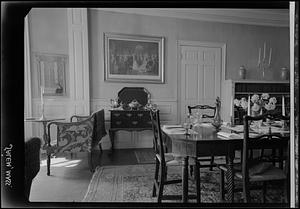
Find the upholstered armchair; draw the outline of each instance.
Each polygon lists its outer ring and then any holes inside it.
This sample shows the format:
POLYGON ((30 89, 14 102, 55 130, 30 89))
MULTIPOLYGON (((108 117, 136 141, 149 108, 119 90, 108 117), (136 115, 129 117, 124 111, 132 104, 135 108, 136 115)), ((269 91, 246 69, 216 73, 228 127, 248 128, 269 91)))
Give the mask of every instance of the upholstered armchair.
POLYGON ((94 170, 92 159, 91 149, 92 145, 92 138, 94 127, 94 114, 86 119, 76 122, 52 122, 48 124, 48 137, 47 160, 47 175, 50 175, 51 157, 56 155, 59 153, 71 154, 71 157, 74 153, 81 152, 88 152, 88 161, 91 172, 94 170), (53 136, 51 136, 51 129, 52 127, 56 129, 57 133, 56 143, 52 146, 51 143, 53 136))
MULTIPOLYGON (((98 145, 102 155, 102 151, 101 140, 107 133, 105 127, 105 120, 104 109, 97 111, 92 114, 94 117, 94 127, 92 139, 92 149, 95 149, 98 145)), ((86 119, 91 116, 73 115, 70 119, 71 122, 76 121, 78 122, 86 119)))
POLYGON ((40 153, 41 143, 41 139, 36 137, 33 137, 26 141, 25 142, 25 151, 24 176, 25 176, 24 183, 24 189, 25 197, 28 201, 29 199, 30 191, 31 189, 32 181, 40 170, 40 153))

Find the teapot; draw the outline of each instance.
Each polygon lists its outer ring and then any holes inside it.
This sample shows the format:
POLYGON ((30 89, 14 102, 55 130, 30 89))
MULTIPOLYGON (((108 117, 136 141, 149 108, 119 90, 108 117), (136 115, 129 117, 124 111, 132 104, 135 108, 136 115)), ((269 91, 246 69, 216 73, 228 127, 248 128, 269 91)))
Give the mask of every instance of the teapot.
POLYGON ((137 100, 135 99, 133 100, 132 101, 132 102, 128 104, 129 107, 133 109, 137 108, 141 106, 137 100))

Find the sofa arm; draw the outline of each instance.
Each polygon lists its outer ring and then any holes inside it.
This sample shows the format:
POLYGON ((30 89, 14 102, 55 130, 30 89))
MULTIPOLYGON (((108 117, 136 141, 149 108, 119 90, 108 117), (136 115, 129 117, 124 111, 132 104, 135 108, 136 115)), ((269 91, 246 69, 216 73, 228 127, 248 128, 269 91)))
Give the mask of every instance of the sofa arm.
POLYGON ((40 153, 41 143, 41 139, 37 137, 34 137, 29 139, 29 140, 25 142, 25 153, 24 158, 25 156, 24 163, 24 172, 25 194, 28 199, 29 195, 32 181, 35 176, 36 176, 40 169, 40 153))

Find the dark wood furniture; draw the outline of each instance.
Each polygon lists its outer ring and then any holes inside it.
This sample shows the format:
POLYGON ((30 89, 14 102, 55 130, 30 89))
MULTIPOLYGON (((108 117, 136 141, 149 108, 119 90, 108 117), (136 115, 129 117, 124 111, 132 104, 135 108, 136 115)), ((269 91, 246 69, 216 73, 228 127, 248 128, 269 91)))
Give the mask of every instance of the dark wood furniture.
POLYGON ((110 125, 109 134, 112 146, 111 148, 112 152, 114 149, 114 145, 115 133, 118 131, 138 131, 151 130, 152 126, 150 118, 150 113, 146 106, 150 101, 150 94, 145 88, 141 87, 125 87, 118 92, 118 101, 121 107, 117 109, 110 109, 110 125), (139 105, 135 107, 131 107, 130 104, 135 100, 139 105))
MULTIPOLYGON (((194 111, 203 110, 209 110, 213 113, 211 114, 201 114, 201 118, 209 118, 213 119, 215 117, 216 111, 216 106, 214 106, 198 104, 199 105, 189 106, 188 107, 188 112, 190 116, 195 115, 194 112, 194 111)), ((211 163, 208 165, 202 165, 200 162, 200 168, 205 167, 210 167, 210 170, 212 170, 215 165, 214 162, 214 156, 212 156, 208 158, 206 157, 202 157, 197 159, 201 162, 205 162, 209 161, 211 163)), ((193 168, 192 166, 190 167, 191 173, 193 173, 193 168)), ((197 115, 197 112, 196 113, 197 115)))
MULTIPOLYGON (((198 157, 206 157, 214 155, 222 155, 227 156, 228 160, 228 176, 227 174, 229 185, 233 180, 232 169, 234 157, 234 151, 242 148, 242 139, 238 140, 227 139, 225 140, 218 137, 216 129, 213 127, 209 127, 199 126, 194 129, 199 134, 184 135, 174 134, 174 135, 163 132, 167 139, 171 141, 171 152, 175 154, 181 155, 183 157, 182 170, 183 168, 182 183, 183 181, 182 199, 183 203, 188 201, 188 174, 189 158, 192 158, 196 163, 198 157)), ((233 202, 233 194, 229 186, 228 194, 229 202, 233 202)), ((195 186, 200 189, 200 178, 199 183, 195 186)), ((198 197, 201 202, 200 192, 198 190, 199 197, 198 197)), ((195 169, 195 171, 199 170, 201 172, 199 169, 195 169)))
MULTIPOLYGON (((244 133, 242 153, 242 163, 236 165, 234 171, 234 176, 237 180, 242 181, 243 198, 245 203, 250 203, 250 189, 262 189, 262 195, 263 203, 265 203, 266 197, 266 183, 273 181, 283 182, 284 186, 285 202, 288 203, 287 192, 288 194, 288 187, 289 155, 285 158, 284 158, 282 150, 284 149, 288 155, 289 141, 289 135, 277 133, 272 133, 270 128, 268 133, 254 137, 249 137, 249 125, 253 121, 257 121, 269 119, 276 120, 281 120, 288 123, 289 117, 278 115, 265 114, 257 117, 244 116, 243 120, 244 122, 244 133), (274 150, 269 157, 261 156, 254 158, 252 157, 252 149, 267 149, 265 148, 274 150), (282 166, 276 167, 274 162, 279 160, 277 159, 280 158, 279 162, 285 161, 285 167, 282 166), (254 182, 259 182, 263 185, 253 187, 252 186, 254 182), (275 151, 278 150, 281 154, 278 156, 275 151)), ((226 165, 220 165, 221 174, 220 177, 221 186, 220 188, 221 198, 224 199, 224 172, 229 171, 226 165)), ((232 185, 233 189, 234 185, 232 185)))
MULTIPOLYGON (((159 114, 159 110, 152 110, 154 111, 150 111, 150 113, 154 138, 154 146, 156 165, 153 188, 153 191, 152 196, 155 197, 157 196, 157 202, 161 204, 162 198, 167 199, 169 198, 163 195, 163 190, 165 185, 172 184, 181 183, 181 179, 168 180, 167 177, 168 177, 167 172, 167 167, 170 161, 165 158, 173 158, 170 160, 174 160, 172 153, 165 153, 166 151, 166 147, 163 140, 162 135, 160 121, 159 114)), ((178 163, 175 164, 179 165, 178 163)))
POLYGON ((226 176, 228 184, 227 189, 227 201, 233 202, 234 196, 234 186, 233 181, 234 176, 233 170, 235 154, 235 150, 241 150, 243 146, 243 141, 242 137, 239 139, 224 139, 218 136, 215 128, 202 126, 199 126, 194 129, 199 134, 184 135, 174 134, 174 135, 163 132, 167 139, 171 141, 171 152, 179 155, 183 156, 183 177, 182 175, 183 187, 182 195, 183 197, 183 202, 187 202, 188 198, 188 174, 189 158, 193 158, 204 157, 215 155, 222 156, 226 156, 227 165, 227 169, 226 176))

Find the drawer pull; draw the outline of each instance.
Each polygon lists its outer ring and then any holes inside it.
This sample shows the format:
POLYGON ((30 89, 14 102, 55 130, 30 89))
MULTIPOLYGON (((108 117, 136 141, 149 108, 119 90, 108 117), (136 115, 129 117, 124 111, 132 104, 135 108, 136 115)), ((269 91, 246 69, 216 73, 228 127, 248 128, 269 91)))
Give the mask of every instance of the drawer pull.
POLYGON ((140 117, 144 116, 143 115, 143 113, 136 114, 140 117))
POLYGON ((114 116, 119 117, 120 115, 120 113, 114 113, 114 116))
POLYGON ((123 122, 121 121, 116 121, 115 123, 118 125, 119 125, 123 122))
POLYGON ((138 121, 132 121, 133 126, 134 125, 138 124, 138 121))
POLYGON ((127 113, 126 116, 131 117, 133 115, 131 113, 127 113))

